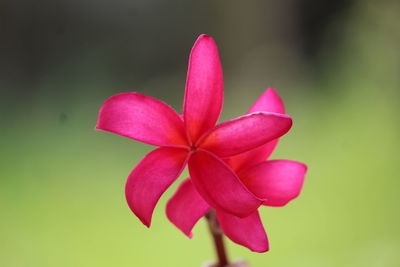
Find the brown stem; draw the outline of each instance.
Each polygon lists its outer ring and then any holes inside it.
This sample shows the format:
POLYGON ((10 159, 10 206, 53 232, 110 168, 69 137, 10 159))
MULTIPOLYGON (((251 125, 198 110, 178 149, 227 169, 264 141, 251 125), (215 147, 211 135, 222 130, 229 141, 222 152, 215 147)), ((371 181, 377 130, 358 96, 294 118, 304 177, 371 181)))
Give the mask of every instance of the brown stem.
POLYGON ((223 233, 220 227, 216 217, 214 209, 211 209, 205 216, 207 219, 210 232, 213 238, 214 243, 216 251, 218 258, 218 262, 216 266, 214 267, 223 267, 227 266, 229 262, 228 261, 227 255, 224 244, 223 237, 223 233))

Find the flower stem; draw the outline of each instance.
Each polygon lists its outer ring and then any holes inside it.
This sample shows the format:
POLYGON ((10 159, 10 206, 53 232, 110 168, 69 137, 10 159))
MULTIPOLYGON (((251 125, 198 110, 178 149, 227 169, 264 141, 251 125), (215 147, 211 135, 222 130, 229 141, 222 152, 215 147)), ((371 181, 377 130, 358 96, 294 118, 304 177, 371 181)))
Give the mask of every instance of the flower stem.
POLYGON ((208 222, 209 229, 211 234, 213 238, 215 248, 217 256, 218 256, 218 261, 217 265, 214 266, 216 267, 223 267, 227 266, 229 262, 228 261, 227 255, 224 244, 223 237, 223 233, 220 227, 216 217, 215 210, 211 209, 205 216, 208 222))

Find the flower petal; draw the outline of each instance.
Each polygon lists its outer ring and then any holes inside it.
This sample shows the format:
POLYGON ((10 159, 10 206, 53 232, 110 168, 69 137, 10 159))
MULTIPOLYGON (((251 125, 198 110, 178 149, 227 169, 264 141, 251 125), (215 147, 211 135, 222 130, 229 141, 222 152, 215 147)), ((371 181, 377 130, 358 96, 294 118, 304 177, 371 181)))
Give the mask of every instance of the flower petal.
MULTIPOLYGON (((248 166, 265 160, 271 155, 275 148, 278 142, 278 139, 275 139, 257 148, 235 156, 229 158, 229 165, 236 171, 237 171, 248 166)), ((285 114, 284 106, 282 100, 273 88, 269 88, 259 97, 247 113, 248 114, 259 111, 276 113, 285 114)))
POLYGON ((283 114, 260 112, 259 112, 246 115, 220 124, 214 128, 207 134, 199 140, 199 147, 212 152, 221 157, 228 157, 236 155, 258 147, 285 134, 291 127, 292 123, 291 117, 283 114))
POLYGON ((167 204, 166 211, 168 219, 179 229, 186 235, 190 238, 192 237, 192 229, 199 219, 205 215, 210 209, 210 207, 206 201, 202 198, 192 184, 190 177, 182 182, 176 192, 168 202, 167 204))
POLYGON ((100 110, 96 129, 107 131, 153 145, 162 146, 178 146, 187 145, 187 141, 183 121, 173 109, 163 102, 142 94, 141 93, 123 93, 115 95, 106 100, 100 110))
POLYGON ((266 199, 263 205, 272 206, 283 206, 300 194, 303 184, 305 176, 307 170, 307 166, 299 162, 287 160, 272 160, 257 164, 242 171, 238 174, 243 182, 248 188, 251 191, 260 198, 266 199))
POLYGON ((268 239, 261 220, 258 211, 254 212, 247 217, 243 218, 240 218, 222 211, 217 210, 216 212, 218 221, 224 233, 228 237, 234 242, 238 244, 246 247, 255 252, 265 252, 269 250, 269 244, 268 239))
POLYGON ((248 114, 260 111, 277 113, 281 114, 285 114, 285 111, 283 102, 280 97, 273 88, 268 88, 256 101, 248 111, 246 114, 248 114))
POLYGON ((188 156, 188 151, 182 149, 161 147, 147 154, 129 175, 125 188, 125 193, 127 202, 130 208, 141 221, 149 228, 153 211, 159 199, 164 192, 179 176, 183 170, 186 164, 188 156))
POLYGON ((262 201, 254 196, 242 183, 234 172, 220 159, 211 153, 204 151, 197 151, 189 158, 189 170, 191 179, 198 192, 207 201, 209 205, 217 209, 221 209, 227 212, 235 215, 241 217, 247 216, 255 210, 261 205, 262 201))
POLYGON ((223 78, 222 69, 216 45, 213 39, 206 35, 201 35, 195 43, 190 54, 185 93, 184 104, 184 118, 188 133, 193 143, 205 132, 215 126, 221 112, 223 101, 223 78))

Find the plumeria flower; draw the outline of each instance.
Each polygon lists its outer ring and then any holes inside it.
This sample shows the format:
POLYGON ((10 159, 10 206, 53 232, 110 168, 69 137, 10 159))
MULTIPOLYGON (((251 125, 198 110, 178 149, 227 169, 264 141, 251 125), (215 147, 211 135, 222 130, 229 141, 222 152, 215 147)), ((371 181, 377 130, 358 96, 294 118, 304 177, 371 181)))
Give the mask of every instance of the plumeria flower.
MULTIPOLYGON (((235 172, 247 189, 260 199, 264 199, 263 205, 280 207, 285 205, 290 201, 298 196, 301 190, 307 168, 306 165, 299 162, 287 160, 265 160, 270 156, 277 144, 278 138, 257 148, 241 154, 226 159, 226 161, 235 172)), ((196 183, 191 179, 186 179, 182 183, 167 205, 166 213, 169 220, 179 228, 184 233, 191 238, 192 236, 192 229, 198 220, 209 212, 212 207, 204 196, 198 193, 195 187, 196 183)), ((249 216, 241 218, 225 211, 217 208, 215 212, 221 228, 227 237, 236 243, 244 246, 255 252, 264 252, 270 249, 266 233, 262 224, 258 211, 252 212, 249 216)), ((284 114, 284 107, 280 98, 273 89, 268 89, 255 103, 248 112, 248 114, 259 111, 272 112, 284 114)), ((206 176, 212 176, 212 172, 201 173, 206 176)))
POLYGON ((140 93, 124 93, 111 96, 101 107, 96 128, 160 147, 145 156, 129 175, 125 188, 126 200, 131 210, 146 226, 150 226, 153 211, 160 197, 177 178, 188 163, 191 180, 195 188, 211 207, 239 217, 245 217, 254 212, 264 201, 249 190, 230 167, 221 158, 231 157, 258 147, 285 134, 293 124, 290 116, 267 112, 255 112, 215 126, 221 112, 223 100, 223 75, 217 48, 212 38, 202 34, 194 45, 190 54, 182 117, 165 103, 140 93))

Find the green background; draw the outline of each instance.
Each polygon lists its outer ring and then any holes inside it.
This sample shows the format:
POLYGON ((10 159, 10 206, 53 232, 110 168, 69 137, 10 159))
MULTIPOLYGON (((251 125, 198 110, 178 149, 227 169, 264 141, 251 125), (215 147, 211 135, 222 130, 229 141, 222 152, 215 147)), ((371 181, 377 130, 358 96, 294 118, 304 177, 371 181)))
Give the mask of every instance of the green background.
POLYGON ((310 57, 300 52, 298 22, 292 18, 293 5, 258 1, 249 3, 216 1, 202 5, 172 1, 171 7, 161 1, 98 3, 86 1, 74 10, 64 11, 65 23, 56 16, 62 7, 53 12, 51 1, 43 1, 42 6, 33 6, 27 2, 18 6, 10 3, 1 7, 9 30, 5 37, 15 36, 13 46, 1 45, 3 55, 0 103, 0 266, 10 267, 77 266, 198 266, 215 257, 205 222, 201 220, 194 230, 194 238, 190 241, 168 221, 164 211, 165 203, 178 186, 178 181, 163 196, 156 209, 151 229, 144 227, 128 208, 124 198, 124 183, 129 172, 152 147, 126 138, 94 130, 99 108, 106 98, 118 92, 137 91, 165 101, 180 112, 185 80, 187 57, 197 35, 204 32, 213 36, 219 46, 225 77, 225 102, 221 121, 242 115, 268 86, 273 86, 283 99, 288 113, 294 117, 293 129, 282 138, 272 158, 297 160, 306 163, 309 169, 301 196, 283 208, 261 208, 260 212, 269 237, 271 250, 262 254, 254 253, 227 240, 229 258, 245 258, 254 266, 364 266, 400 266, 399 163, 399 146, 400 24, 398 18, 400 7, 396 1, 355 1, 343 11, 336 13, 322 32, 317 51, 310 57), (120 17, 118 12, 133 11, 133 17, 120 17), (181 4, 186 11, 176 10, 181 4))

